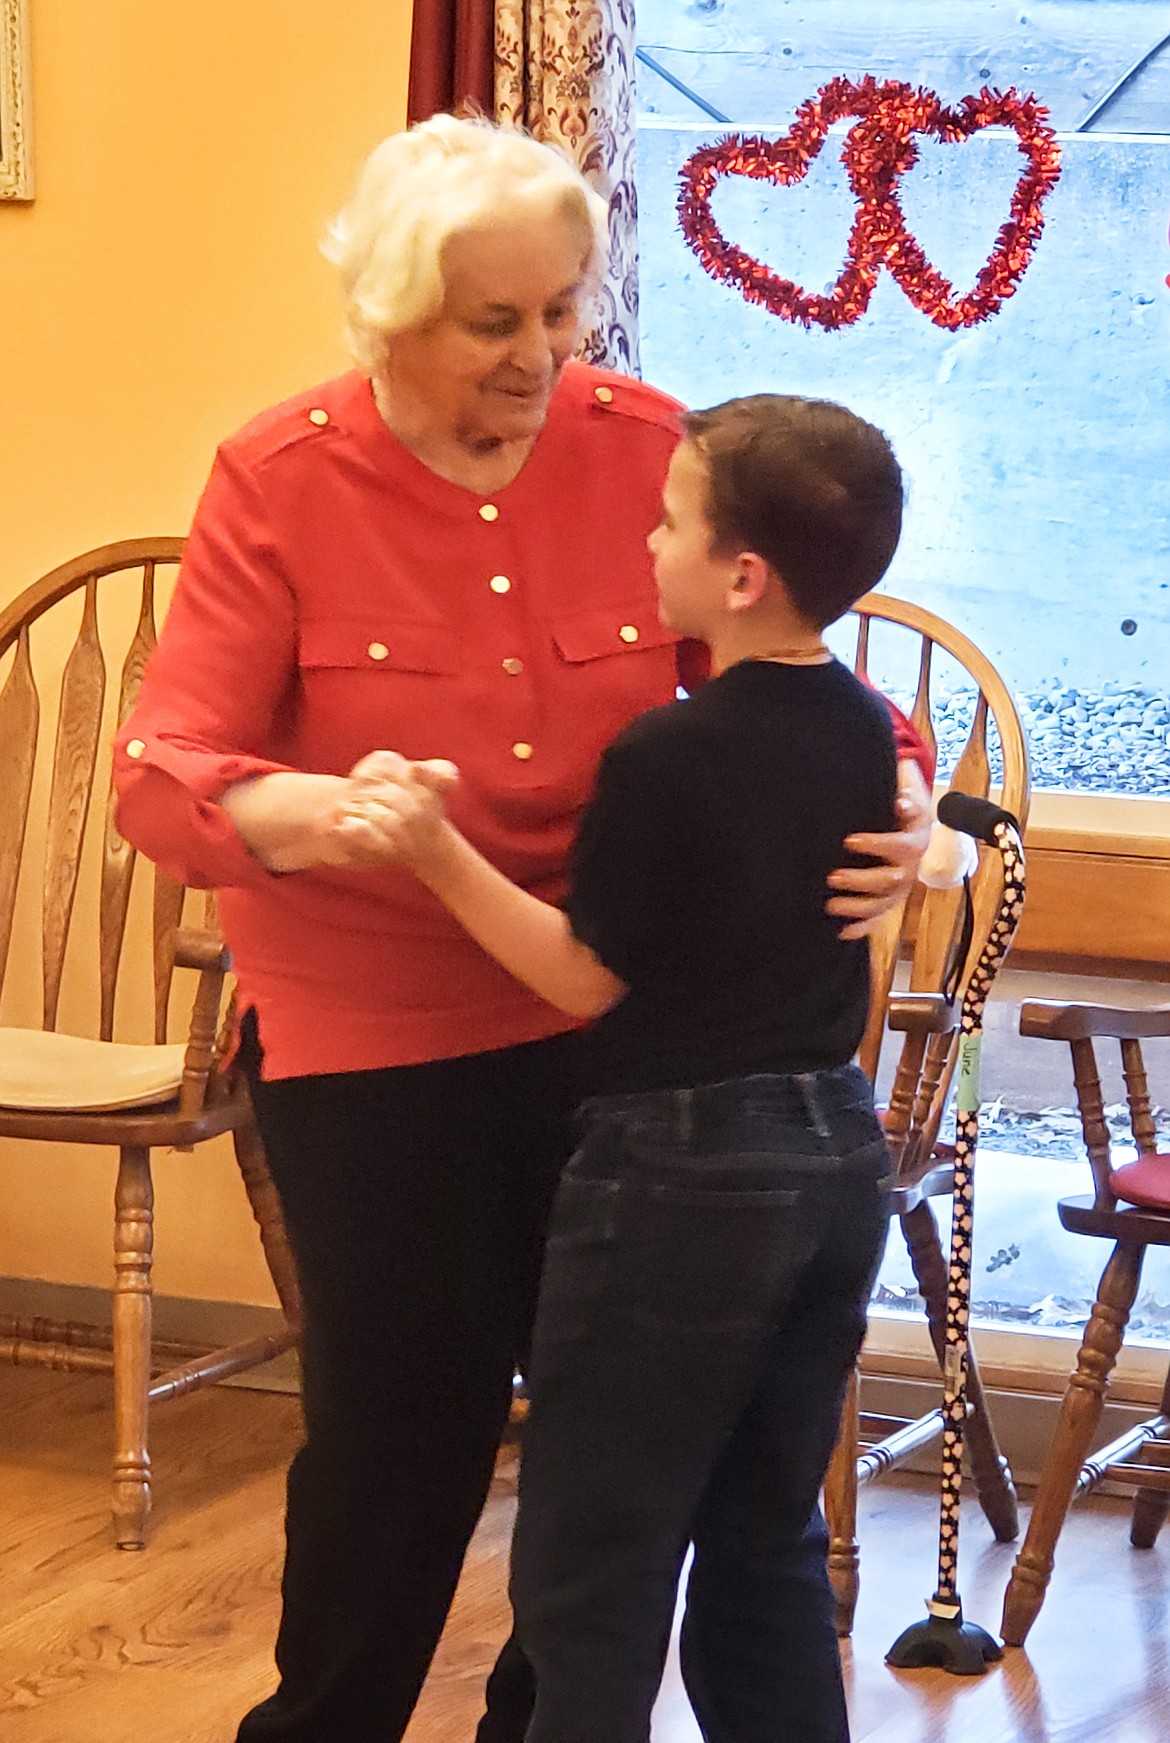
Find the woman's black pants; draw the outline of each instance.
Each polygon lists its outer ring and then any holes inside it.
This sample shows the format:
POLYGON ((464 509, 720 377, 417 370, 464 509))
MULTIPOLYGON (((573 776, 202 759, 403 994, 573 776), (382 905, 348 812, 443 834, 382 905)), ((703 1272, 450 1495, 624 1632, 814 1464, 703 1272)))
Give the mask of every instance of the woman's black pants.
MULTIPOLYGON (((289 1470, 277 1692, 243 1719, 237 1743, 398 1743, 410 1718, 446 1617, 466 1549, 485 1500, 518 1366, 524 1359, 535 1305, 545 1224, 558 1177, 570 1153, 578 1037, 570 1035, 484 1054, 394 1069, 264 1082, 258 1079, 259 1052, 253 1019, 247 1019, 242 1060, 252 1079, 257 1116, 298 1266, 305 1311, 303 1362, 306 1440, 289 1470)), ((510 1646, 492 1678, 490 1711, 480 1730, 485 1743, 521 1743, 531 1708, 531 1677, 523 1657, 510 1646)))

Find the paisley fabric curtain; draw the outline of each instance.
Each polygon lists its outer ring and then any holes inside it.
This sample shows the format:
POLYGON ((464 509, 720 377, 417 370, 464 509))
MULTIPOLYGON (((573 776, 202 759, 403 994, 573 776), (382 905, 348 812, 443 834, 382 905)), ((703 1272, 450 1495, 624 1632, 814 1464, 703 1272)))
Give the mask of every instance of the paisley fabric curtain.
POLYGON ((635 163, 635 0, 495 0, 495 117, 526 127, 535 137, 568 150, 584 174, 609 202, 610 253, 597 319, 581 351, 592 362, 631 373, 638 373, 638 265, 635 163))
POLYGON ((590 362, 638 374, 638 285, 637 200, 635 174, 634 0, 414 0, 410 95, 410 120, 468 101, 501 121, 523 126, 537 138, 565 149, 609 204, 610 253, 596 318, 580 351, 590 362), (493 42, 494 80, 486 85, 485 42, 493 42))

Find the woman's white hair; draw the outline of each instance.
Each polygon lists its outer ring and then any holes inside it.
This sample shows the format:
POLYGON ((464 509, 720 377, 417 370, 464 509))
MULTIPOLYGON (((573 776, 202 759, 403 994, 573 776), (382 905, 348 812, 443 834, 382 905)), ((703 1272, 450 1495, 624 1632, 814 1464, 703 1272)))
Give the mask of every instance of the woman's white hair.
POLYGON ((465 119, 441 114, 379 143, 365 162, 351 200, 329 226, 321 250, 339 270, 345 297, 345 331, 353 358, 369 375, 379 371, 389 336, 421 325, 438 313, 443 301, 442 253, 450 236, 500 217, 530 216, 536 224, 557 213, 579 223, 589 239, 586 278, 597 278, 607 250, 608 207, 566 156, 515 128, 499 126, 483 118, 465 119))

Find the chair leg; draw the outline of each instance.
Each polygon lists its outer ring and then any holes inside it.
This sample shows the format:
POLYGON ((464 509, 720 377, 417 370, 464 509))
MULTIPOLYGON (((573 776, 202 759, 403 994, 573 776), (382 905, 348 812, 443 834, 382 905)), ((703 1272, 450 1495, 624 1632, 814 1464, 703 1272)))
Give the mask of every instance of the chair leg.
POLYGON ((233 1135, 236 1158, 252 1210, 259 1228, 261 1241, 269 1271, 290 1330, 299 1335, 302 1324, 302 1310, 299 1286, 293 1254, 288 1239, 278 1194, 270 1173, 258 1129, 252 1121, 236 1130, 233 1135))
MULTIPOLYGON (((999 1450, 972 1344, 968 1343, 966 1393, 970 1410, 964 1434, 976 1494, 998 1542, 1013 1542, 1019 1531, 1018 1500, 1008 1462, 999 1450)), ((933 1210, 926 1200, 900 1218, 914 1274, 926 1304, 930 1335, 941 1367, 945 1359, 945 1336, 948 1271, 933 1210)))
POLYGON ((836 1631, 841 1638, 851 1635, 859 1590, 859 1548, 857 1536, 857 1460, 859 1441, 859 1369, 855 1366, 847 1383, 838 1437, 826 1476, 824 1488, 824 1505, 829 1534, 828 1570, 835 1603, 836 1631))
POLYGON ((1108 1379, 1121 1347, 1124 1330, 1139 1285, 1144 1248, 1118 1243, 1100 1280, 1097 1297, 1062 1405, 1041 1476, 1023 1548, 1017 1558, 1005 1596, 1001 1634, 1008 1645, 1022 1645, 1041 1608, 1052 1571, 1057 1541, 1103 1407, 1108 1379))
POLYGON ((967 1351, 966 1398, 971 1409, 963 1432, 970 1461, 973 1484, 986 1517, 998 1542, 1014 1542, 1019 1534, 1019 1515, 1018 1498, 1008 1460, 1000 1451, 991 1419, 973 1346, 969 1342, 967 1351))
POLYGON ((1154 1547, 1161 1528, 1170 1509, 1170 1493, 1142 1488, 1135 1493, 1131 1521, 1130 1542, 1135 1549, 1148 1549, 1154 1547))
POLYGON ((115 1451, 113 1467, 113 1515, 118 1548, 141 1549, 145 1543, 145 1529, 151 1501, 151 1468, 147 1442, 151 1364, 153 1220, 153 1193, 149 1149, 128 1146, 121 1150, 115 1194, 115 1277, 113 1301, 113 1332, 115 1451))
MULTIPOLYGON (((1130 1535, 1130 1541, 1134 1548, 1145 1549, 1153 1547, 1170 1508, 1170 1492, 1144 1488, 1137 1490, 1134 1497, 1130 1535)), ((1161 1397, 1160 1414, 1164 1419, 1170 1419, 1170 1370, 1168 1370, 1161 1397)))

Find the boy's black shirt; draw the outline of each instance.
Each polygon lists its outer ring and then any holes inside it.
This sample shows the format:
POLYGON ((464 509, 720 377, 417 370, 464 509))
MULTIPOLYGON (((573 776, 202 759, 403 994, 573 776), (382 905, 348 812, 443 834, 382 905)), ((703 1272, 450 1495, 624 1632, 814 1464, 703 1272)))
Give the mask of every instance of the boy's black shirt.
POLYGON ((889 712, 883 700, 836 661, 815 667, 752 661, 733 666, 688 701, 650 710, 622 733, 602 758, 595 795, 581 825, 566 908, 574 931, 630 989, 624 999, 595 1023, 588 1040, 587 1090, 594 1094, 698 1085, 761 1072, 792 1073, 836 1067, 850 1061, 862 1037, 868 1001, 868 945, 844 939, 824 909, 829 871, 850 862, 842 841, 851 832, 895 829, 896 755, 889 712))

